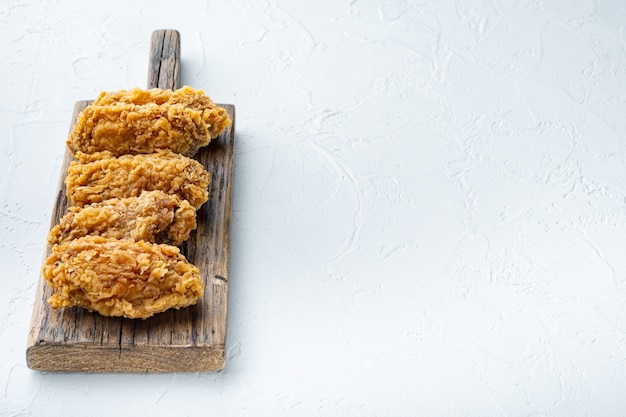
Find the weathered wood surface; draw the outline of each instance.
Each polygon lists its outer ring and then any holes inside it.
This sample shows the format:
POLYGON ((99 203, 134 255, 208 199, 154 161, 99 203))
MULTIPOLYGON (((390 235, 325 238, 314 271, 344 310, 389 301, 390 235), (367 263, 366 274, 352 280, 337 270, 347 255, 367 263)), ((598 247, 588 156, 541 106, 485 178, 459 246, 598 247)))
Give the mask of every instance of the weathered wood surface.
MULTIPOLYGON (((41 275, 38 284, 26 354, 28 367, 36 370, 78 372, 185 372, 216 371, 222 369, 225 363, 225 354, 229 269, 229 228, 230 224, 235 111, 234 105, 220 104, 229 114, 234 123, 222 135, 200 151, 197 158, 211 174, 209 201, 198 210, 198 228, 181 248, 188 260, 198 266, 205 283, 205 292, 198 304, 184 309, 167 311, 145 320, 104 317, 78 308, 53 310, 46 301, 53 293, 41 275)), ((66 152, 61 171, 56 201, 52 214, 51 227, 64 215, 69 205, 65 192, 64 180, 72 157, 66 152)), ((76 103, 70 127, 74 124, 78 115, 90 102, 82 101, 76 103)), ((153 36, 151 58, 155 52, 155 39, 174 38, 163 31, 159 31, 153 36)), ((172 75, 164 88, 178 87, 178 75, 172 75)), ((177 63, 166 66, 179 67, 180 53, 174 51, 177 63)), ((177 70, 164 72, 162 64, 158 72, 166 74, 178 74, 177 70)), ((172 54, 171 48, 166 48, 168 57, 172 54)), ((151 74, 157 65, 152 61, 151 74)), ((45 257, 51 254, 48 246, 45 257)))
POLYGON ((148 76, 148 83, 147 88, 176 89, 179 87, 180 75, 180 33, 174 30, 159 30, 152 33, 149 61, 148 76))

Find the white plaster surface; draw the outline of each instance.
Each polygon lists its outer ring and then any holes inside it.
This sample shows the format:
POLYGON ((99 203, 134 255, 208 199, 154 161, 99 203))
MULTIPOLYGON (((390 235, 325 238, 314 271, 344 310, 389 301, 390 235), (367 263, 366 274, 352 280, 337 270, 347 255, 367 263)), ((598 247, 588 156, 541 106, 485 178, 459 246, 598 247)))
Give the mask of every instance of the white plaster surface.
POLYGON ((377 0, 62 1, 4 0, 0 4, 0 266, 0 416, 140 415, 161 416, 625 416, 626 404, 626 2, 619 0, 377 0), (182 34, 182 82, 205 90, 214 100, 238 106, 233 205, 227 367, 215 374, 112 375, 38 373, 26 368, 24 348, 73 102, 95 97, 99 91, 145 86, 150 33, 161 28, 177 28, 182 34))

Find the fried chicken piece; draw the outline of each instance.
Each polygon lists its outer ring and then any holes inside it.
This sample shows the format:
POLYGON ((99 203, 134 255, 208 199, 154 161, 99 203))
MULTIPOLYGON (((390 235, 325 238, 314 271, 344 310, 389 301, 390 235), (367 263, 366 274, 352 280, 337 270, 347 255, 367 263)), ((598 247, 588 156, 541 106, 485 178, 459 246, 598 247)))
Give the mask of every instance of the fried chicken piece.
POLYGON ((188 239, 190 234, 196 227, 196 211, 187 201, 161 191, 145 191, 139 197, 115 198, 82 207, 70 207, 69 211, 51 231, 48 237, 48 241, 51 245, 59 244, 88 235, 93 235, 120 239, 143 240, 150 242, 177 245, 188 239))
POLYGON ((167 149, 188 156, 194 156, 201 147, 208 145, 209 141, 218 136, 230 125, 231 121, 225 109, 216 105, 203 91, 186 87, 174 91, 157 89, 146 90, 138 89, 101 93, 99 97, 79 115, 67 141, 67 145, 73 155, 77 152, 92 153, 109 150, 113 155, 151 153, 159 149, 167 149))
POLYGON ((43 267, 44 278, 55 291, 48 301, 53 308, 61 308, 75 306, 98 312, 104 316, 119 316, 145 319, 155 314, 171 308, 179 309, 195 304, 203 293, 204 285, 197 267, 189 263, 176 246, 154 244, 142 241, 121 240, 96 236, 86 236, 52 247, 52 253, 47 259, 43 267))
POLYGON ((168 194, 174 194, 187 201, 197 210, 208 198, 208 186, 210 182, 210 175, 198 161, 169 151, 160 151, 150 154, 124 155, 115 158, 110 152, 101 152, 89 155, 81 153, 76 154, 78 160, 70 163, 65 181, 68 197, 73 204, 80 207, 113 198, 121 198, 139 196, 142 191, 160 190, 168 194))

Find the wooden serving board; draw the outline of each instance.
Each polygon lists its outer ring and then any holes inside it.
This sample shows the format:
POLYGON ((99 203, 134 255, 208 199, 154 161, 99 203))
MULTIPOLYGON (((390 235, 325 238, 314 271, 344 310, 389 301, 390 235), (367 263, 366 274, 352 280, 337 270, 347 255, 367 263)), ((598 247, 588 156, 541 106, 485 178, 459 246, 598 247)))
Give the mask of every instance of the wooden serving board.
MULTIPOLYGON (((226 109, 233 123, 224 133, 200 151, 196 157, 212 175, 208 201, 197 212, 197 229, 182 247, 182 251, 190 262, 198 266, 205 285, 204 294, 197 305, 178 310, 170 310, 145 320, 106 317, 78 308, 52 310, 46 300, 52 295, 52 290, 40 274, 26 351, 27 363, 31 369, 46 371, 89 372, 192 372, 221 370, 225 364, 225 344, 227 321, 229 246, 233 156, 235 133, 235 106, 228 104, 218 104, 226 109)), ((148 88, 177 89, 179 84, 180 64, 180 37, 177 31, 163 30, 153 32, 151 47, 148 88)), ((64 181, 72 158, 67 150, 61 171, 56 201, 52 214, 51 227, 55 225, 66 212, 70 204, 66 196, 64 181)), ((78 115, 91 101, 79 101, 75 106, 71 123, 73 127, 78 115)), ((45 256, 49 256, 51 249, 48 245, 45 256)))

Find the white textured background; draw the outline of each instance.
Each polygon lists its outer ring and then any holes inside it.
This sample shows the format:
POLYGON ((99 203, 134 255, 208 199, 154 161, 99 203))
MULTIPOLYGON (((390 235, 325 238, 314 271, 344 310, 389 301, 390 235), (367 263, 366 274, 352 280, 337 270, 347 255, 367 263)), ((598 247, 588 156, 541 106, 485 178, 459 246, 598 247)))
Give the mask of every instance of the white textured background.
POLYGON ((626 2, 619 0, 252 1, 81 1, 5 0, 0 3, 0 267, 0 416, 44 415, 259 416, 295 415, 396 416, 624 416, 626 407, 626 2), (145 86, 150 33, 161 28, 177 28, 182 34, 183 83, 204 89, 214 100, 237 105, 237 120, 227 367, 218 374, 117 375, 47 374, 30 371, 25 364, 26 338, 73 102, 95 97, 99 91, 145 86))

